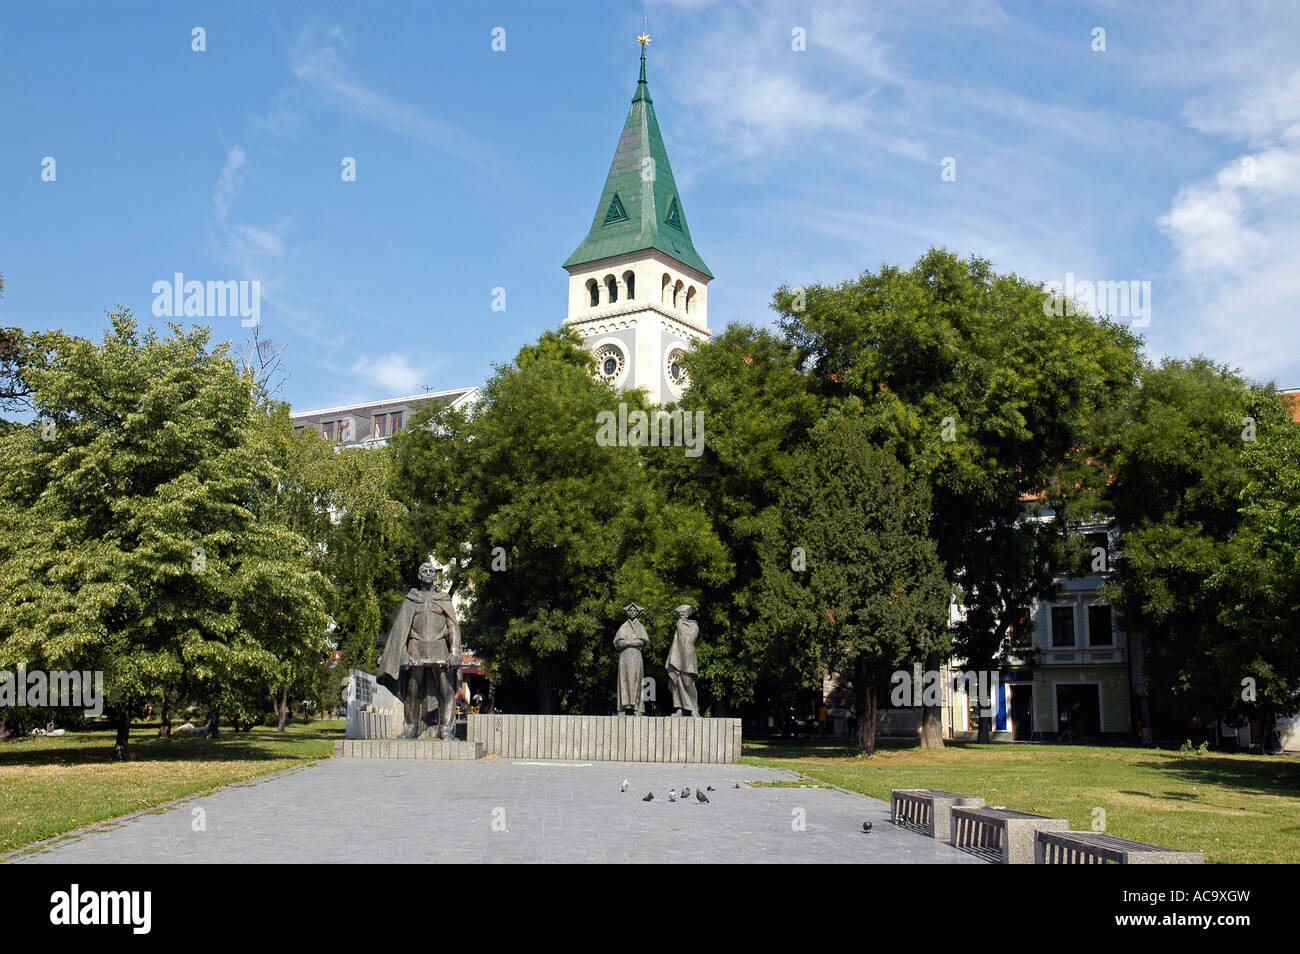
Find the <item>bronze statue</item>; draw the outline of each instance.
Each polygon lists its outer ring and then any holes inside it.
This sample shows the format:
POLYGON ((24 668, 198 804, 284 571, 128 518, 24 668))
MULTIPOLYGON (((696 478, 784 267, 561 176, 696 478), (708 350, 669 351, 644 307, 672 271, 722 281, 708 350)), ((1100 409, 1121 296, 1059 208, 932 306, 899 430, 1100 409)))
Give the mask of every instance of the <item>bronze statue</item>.
POLYGON ((641 651, 649 642, 645 627, 637 620, 643 609, 633 602, 623 608, 628 618, 619 628, 614 639, 614 648, 621 651, 619 659, 617 694, 617 704, 619 713, 644 715, 644 703, 642 685, 644 674, 644 663, 641 651))
POLYGON ((455 739, 455 696, 461 664, 461 636, 450 594, 435 589, 437 569, 431 561, 418 568, 420 587, 410 590, 398 611, 389 634, 378 641, 384 648, 379 664, 378 681, 403 701, 406 722, 401 738, 418 738, 435 732, 429 717, 434 709, 438 710, 440 726, 437 731, 444 740, 455 739))
POLYGON ((698 715, 698 697, 696 683, 698 676, 698 665, 695 648, 699 630, 697 622, 690 619, 691 608, 688 604, 675 608, 678 619, 672 644, 666 664, 675 712, 685 712, 692 716, 698 715))

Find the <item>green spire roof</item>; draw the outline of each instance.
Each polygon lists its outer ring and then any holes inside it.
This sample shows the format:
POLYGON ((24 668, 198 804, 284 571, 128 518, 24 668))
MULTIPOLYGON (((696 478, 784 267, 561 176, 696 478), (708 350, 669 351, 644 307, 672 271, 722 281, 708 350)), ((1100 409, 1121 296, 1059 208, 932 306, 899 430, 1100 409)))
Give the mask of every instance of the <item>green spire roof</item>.
POLYGON ((713 277, 694 247, 663 142, 646 80, 644 44, 642 45, 640 79, 588 235, 563 265, 569 268, 628 253, 655 249, 708 277, 713 277))

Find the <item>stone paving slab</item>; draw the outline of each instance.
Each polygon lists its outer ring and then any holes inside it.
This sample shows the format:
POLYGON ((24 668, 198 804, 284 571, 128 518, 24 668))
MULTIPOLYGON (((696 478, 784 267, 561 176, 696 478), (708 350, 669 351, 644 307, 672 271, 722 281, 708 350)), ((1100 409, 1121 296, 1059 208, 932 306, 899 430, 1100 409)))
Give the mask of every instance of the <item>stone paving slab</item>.
POLYGON ((182 801, 167 809, 67 835, 35 852, 10 856, 19 863, 373 863, 459 861, 470 863, 514 862, 709 863, 985 863, 942 842, 890 824, 888 803, 835 789, 745 786, 742 782, 794 780, 793 773, 748 765, 545 762, 488 758, 474 761, 334 759, 182 801), (710 804, 667 800, 668 789, 714 785, 710 804), (192 830, 200 807, 207 830, 192 830), (640 801, 648 790, 656 794, 654 802, 640 801), (871 834, 861 831, 866 820, 874 822, 871 834), (626 777, 628 793, 618 790, 626 777))

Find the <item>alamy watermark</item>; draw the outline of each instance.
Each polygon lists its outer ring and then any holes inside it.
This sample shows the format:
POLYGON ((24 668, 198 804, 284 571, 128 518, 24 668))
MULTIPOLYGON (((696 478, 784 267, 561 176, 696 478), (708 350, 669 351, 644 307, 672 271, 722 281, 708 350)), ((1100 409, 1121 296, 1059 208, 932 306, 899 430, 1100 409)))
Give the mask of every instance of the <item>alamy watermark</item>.
POLYGON ((680 410, 647 412, 639 410, 628 411, 626 403, 620 402, 617 413, 608 410, 598 412, 595 419, 597 424, 596 441, 599 446, 681 446, 686 448, 685 457, 698 457, 704 452, 704 411, 687 412, 680 410))
POLYGON ((985 670, 966 672, 952 670, 945 674, 936 670, 923 671, 919 662, 912 671, 898 670, 891 675, 890 703, 895 707, 921 706, 938 707, 944 703, 945 689, 957 694, 964 692, 979 705, 980 717, 992 718, 996 716, 1000 697, 1000 678, 998 672, 985 670))
POLYGON ((177 272, 170 283, 165 280, 156 281, 152 287, 154 298, 152 309, 154 317, 241 317, 241 327, 256 327, 260 322, 260 281, 254 280, 201 282, 196 280, 185 281, 183 273, 177 272))
POLYGON ((1046 296, 1043 303, 1043 314, 1050 316, 1074 315, 1080 312, 1087 314, 1102 314, 1109 317, 1132 319, 1131 327, 1147 327, 1151 319, 1151 281, 1077 281, 1073 273, 1067 273, 1064 282, 1050 281, 1042 285, 1046 296))
POLYGON ((59 671, 29 670, 21 663, 15 672, 0 669, 0 708, 17 707, 61 707, 82 708, 86 717, 95 717, 103 714, 103 671, 59 671))

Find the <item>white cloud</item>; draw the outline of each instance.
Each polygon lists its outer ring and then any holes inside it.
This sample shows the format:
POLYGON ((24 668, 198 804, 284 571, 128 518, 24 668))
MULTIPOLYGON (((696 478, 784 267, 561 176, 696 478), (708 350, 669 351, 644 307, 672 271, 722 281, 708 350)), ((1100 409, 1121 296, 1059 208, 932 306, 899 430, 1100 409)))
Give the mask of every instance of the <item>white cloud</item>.
POLYGON ((358 358, 350 368, 350 373, 367 384, 372 385, 391 395, 403 395, 415 393, 424 381, 424 373, 412 367, 406 355, 398 352, 394 352, 373 358, 365 356, 358 358))
POLYGON ((279 232, 247 225, 240 225, 233 228, 234 244, 248 257, 278 257, 284 253, 284 238, 279 232))
POLYGON ((244 176, 243 169, 246 163, 246 153, 237 143, 228 150, 225 164, 220 172, 213 200, 214 208, 219 222, 224 224, 227 218, 231 202, 242 190, 244 176))
POLYGON ((1294 386, 1300 342, 1300 329, 1294 317, 1300 309, 1300 124, 1300 70, 1286 76, 1268 76, 1220 90, 1190 103, 1183 113, 1196 128, 1260 148, 1223 164, 1216 173, 1180 189, 1159 224, 1177 252, 1176 265, 1185 284, 1182 293, 1187 309, 1185 344, 1260 377, 1282 376, 1281 386, 1294 386))
POLYGON ((421 109, 401 102, 365 85, 348 75, 338 48, 347 42, 339 26, 325 30, 317 24, 307 24, 289 51, 291 72, 319 94, 324 104, 390 130, 395 133, 433 147, 461 161, 482 169, 493 165, 490 151, 479 141, 451 123, 426 115, 421 109))

